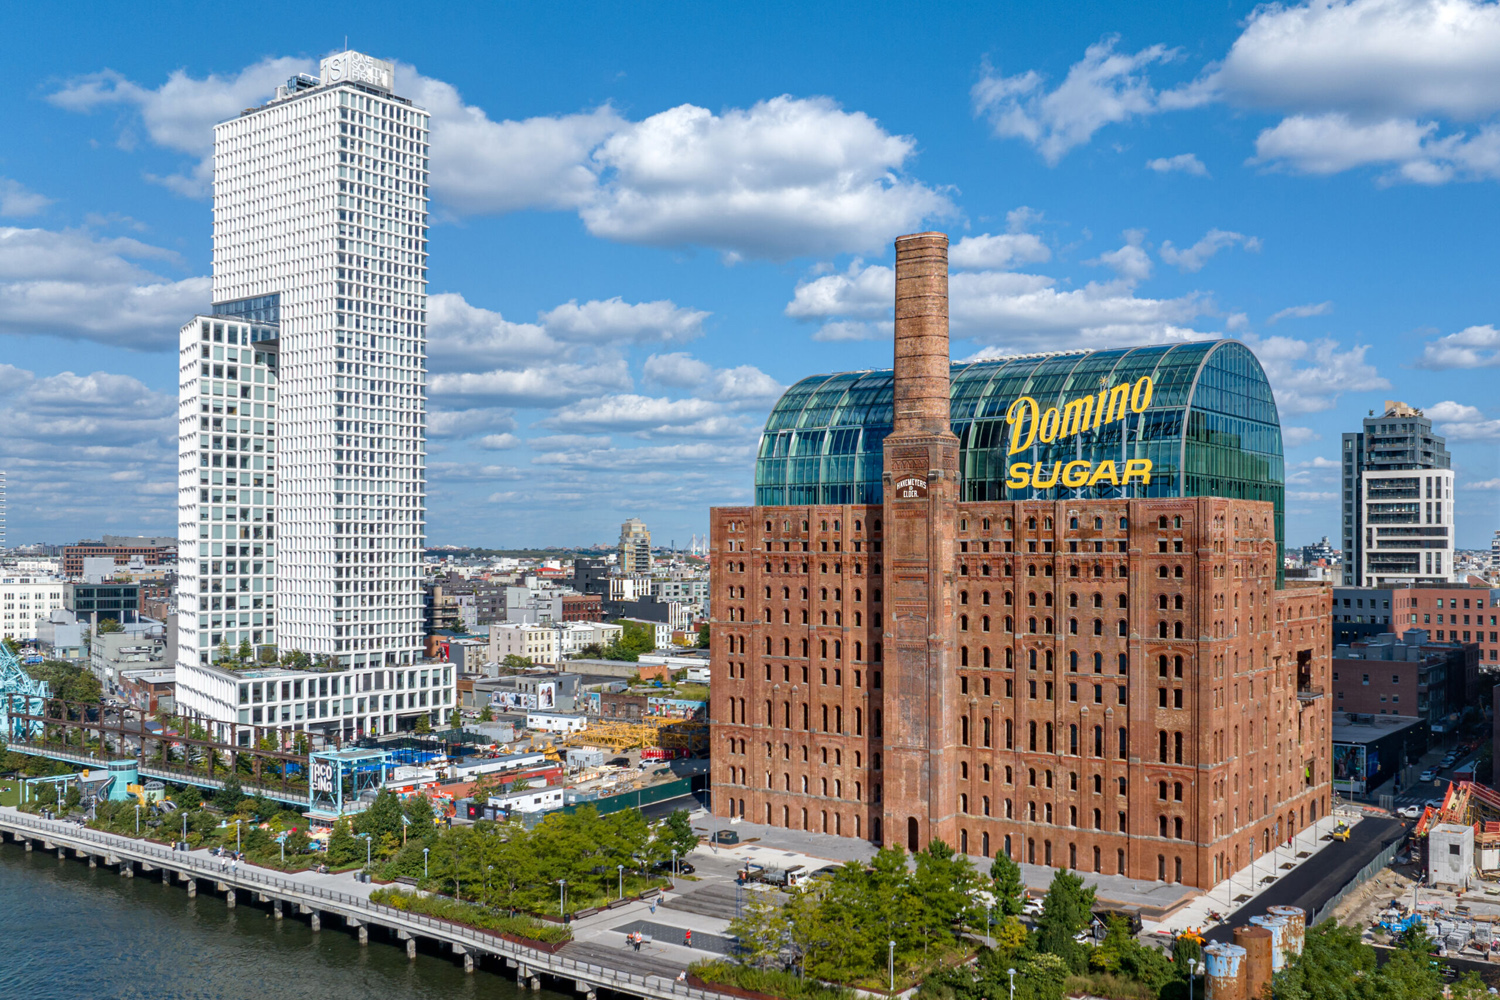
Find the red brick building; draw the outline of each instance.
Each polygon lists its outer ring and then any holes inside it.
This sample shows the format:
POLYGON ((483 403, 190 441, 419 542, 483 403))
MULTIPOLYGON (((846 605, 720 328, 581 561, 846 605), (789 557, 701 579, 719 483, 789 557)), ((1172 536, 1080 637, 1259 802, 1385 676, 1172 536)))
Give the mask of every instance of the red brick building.
POLYGON ((562 620, 566 622, 578 621, 599 622, 604 621, 602 597, 597 594, 563 594, 561 598, 562 620))
POLYGON ((1473 586, 1424 586, 1392 587, 1391 630, 1400 636, 1410 629, 1424 629, 1433 640, 1473 644, 1479 647, 1478 659, 1493 669, 1500 669, 1500 589, 1491 589, 1475 577, 1473 586))
POLYGON ((1055 496, 1049 499, 970 500, 950 407, 945 236, 925 234, 897 241, 896 343, 890 432, 882 436, 882 502, 746 506, 712 511, 712 774, 717 815, 919 848, 938 837, 966 853, 1209 886, 1327 812, 1330 778, 1328 589, 1319 587, 1280 589, 1277 504, 1209 496, 1146 497, 1055 496))
POLYGON ((75 545, 65 546, 62 553, 62 575, 70 580, 83 576, 83 561, 87 558, 112 558, 117 566, 127 566, 133 558, 140 557, 145 566, 171 565, 176 561, 176 547, 132 546, 107 546, 100 543, 83 542, 75 545))

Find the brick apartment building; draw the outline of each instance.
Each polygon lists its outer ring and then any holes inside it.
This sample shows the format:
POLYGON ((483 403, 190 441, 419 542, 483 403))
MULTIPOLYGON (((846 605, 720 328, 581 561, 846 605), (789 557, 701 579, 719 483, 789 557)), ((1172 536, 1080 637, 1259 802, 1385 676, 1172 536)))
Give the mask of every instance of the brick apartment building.
POLYGON ((1416 626, 1400 636, 1388 633, 1367 640, 1334 646, 1332 657, 1332 698, 1335 711, 1355 714, 1413 716, 1428 724, 1432 732, 1440 733, 1448 730, 1448 718, 1462 713, 1466 705, 1475 704, 1478 694, 1479 647, 1472 643, 1429 640, 1428 632, 1416 626))
POLYGON ((712 511, 712 773, 717 815, 920 848, 936 837, 970 854, 1208 886, 1326 813, 1330 802, 1328 588, 1280 588, 1282 454, 1274 401, 1255 357, 1237 342, 1080 352, 949 365, 946 236, 927 233, 897 241, 895 371, 818 376, 793 385, 769 417, 756 470, 756 505, 712 511))
POLYGON ((117 566, 128 566, 132 559, 139 557, 145 566, 157 566, 174 564, 176 560, 176 546, 113 546, 89 542, 81 542, 75 545, 64 546, 62 553, 62 575, 70 580, 83 576, 84 558, 112 558, 117 566))

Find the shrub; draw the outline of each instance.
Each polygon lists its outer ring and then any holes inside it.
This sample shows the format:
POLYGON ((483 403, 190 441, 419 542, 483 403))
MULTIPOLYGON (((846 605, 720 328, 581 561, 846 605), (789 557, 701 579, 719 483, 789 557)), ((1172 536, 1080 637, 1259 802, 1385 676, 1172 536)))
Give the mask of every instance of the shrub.
POLYGON ((549 923, 525 916, 507 915, 476 904, 457 901, 445 896, 410 893, 391 887, 373 890, 369 896, 372 902, 500 934, 506 934, 546 943, 558 943, 572 939, 571 930, 563 925, 549 923))
POLYGON ((854 991, 802 978, 792 971, 755 968, 723 960, 701 960, 690 965, 690 971, 706 983, 727 986, 797 1000, 853 1000, 854 991))

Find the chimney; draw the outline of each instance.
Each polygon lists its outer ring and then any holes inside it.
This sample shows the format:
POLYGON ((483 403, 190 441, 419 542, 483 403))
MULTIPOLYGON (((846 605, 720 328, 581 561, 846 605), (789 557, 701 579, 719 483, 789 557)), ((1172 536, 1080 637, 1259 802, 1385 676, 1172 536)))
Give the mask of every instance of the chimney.
POLYGON ((950 372, 948 294, 948 238, 944 233, 928 232, 899 237, 895 242, 896 259, 893 435, 950 434, 950 372))

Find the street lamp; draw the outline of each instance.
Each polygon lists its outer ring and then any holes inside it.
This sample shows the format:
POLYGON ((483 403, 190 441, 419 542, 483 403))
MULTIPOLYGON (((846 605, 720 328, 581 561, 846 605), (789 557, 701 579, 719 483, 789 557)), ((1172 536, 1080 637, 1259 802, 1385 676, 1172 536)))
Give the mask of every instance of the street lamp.
POLYGON ((1014 978, 1016 971, 1013 967, 1007 970, 1009 978, 1009 996, 1010 1000, 1014 1000, 1014 978))
POLYGON ((673 877, 675 878, 677 874, 677 852, 675 848, 671 851, 672 861, 672 865, 671 869, 673 877))
POLYGON ((238 854, 241 850, 241 825, 242 821, 240 818, 236 818, 236 851, 238 854))
POLYGON ((370 833, 367 832, 356 835, 366 840, 367 848, 367 858, 366 869, 368 870, 371 866, 371 850, 372 838, 370 833))
POLYGON ((894 952, 895 942, 892 940, 888 942, 888 962, 890 982, 890 990, 894 994, 894 952))
POLYGON ((428 848, 423 848, 424 862, 424 878, 427 878, 429 874, 428 865, 428 857, 430 849, 428 848))
POLYGON ((1193 994, 1193 984, 1199 962, 1196 958, 1189 958, 1187 963, 1189 968, 1189 978, 1188 982, 1189 990, 1189 1000, 1192 1000, 1193 994))
POLYGON ((565 920, 566 919, 565 906, 565 896, 566 880, 561 878, 558 882, 560 889, 560 917, 565 920))
POLYGON ((135 811, 135 833, 139 836, 139 812, 140 806, 138 802, 134 807, 135 811))
POLYGON ((619 879, 619 898, 623 901, 623 864, 616 865, 619 879))
POLYGON ((185 810, 182 815, 183 823, 182 839, 186 847, 187 839, 187 814, 185 810))

